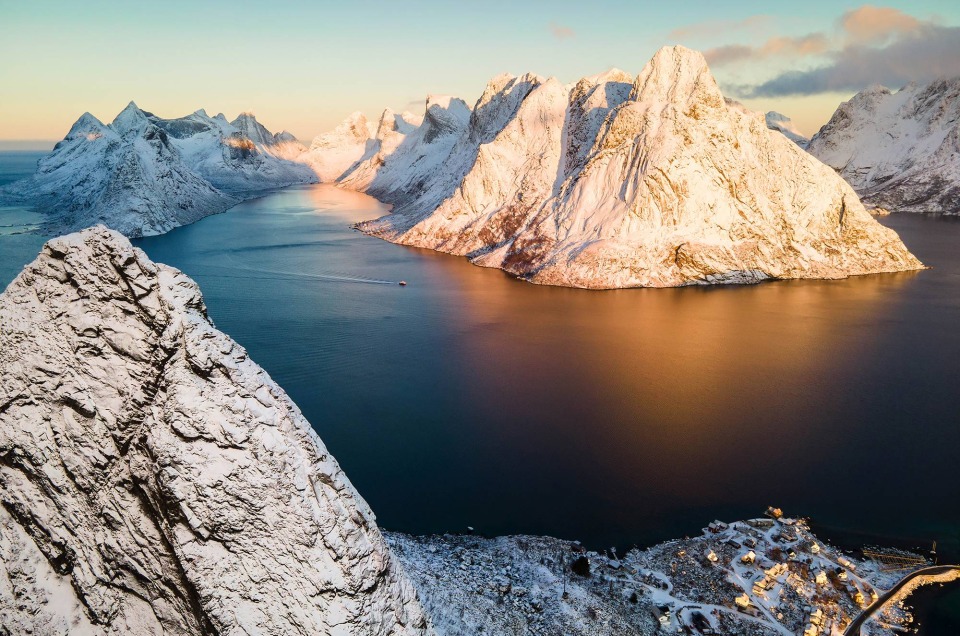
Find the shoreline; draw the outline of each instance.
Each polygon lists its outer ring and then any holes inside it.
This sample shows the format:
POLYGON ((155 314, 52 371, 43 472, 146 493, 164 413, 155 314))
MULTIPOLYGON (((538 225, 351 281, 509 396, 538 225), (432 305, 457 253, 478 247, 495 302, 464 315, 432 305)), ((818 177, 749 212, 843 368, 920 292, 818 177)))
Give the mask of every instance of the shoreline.
MULTIPOLYGON (((863 625, 878 626, 885 629, 884 623, 889 624, 898 621, 912 624, 917 621, 910 606, 904 604, 917 591, 928 586, 938 584, 954 586, 960 584, 960 566, 943 566, 953 568, 944 572, 932 574, 922 574, 913 578, 875 608, 868 608, 869 616, 863 621, 863 625)), ((857 636, 861 631, 846 632, 847 636, 857 636)))

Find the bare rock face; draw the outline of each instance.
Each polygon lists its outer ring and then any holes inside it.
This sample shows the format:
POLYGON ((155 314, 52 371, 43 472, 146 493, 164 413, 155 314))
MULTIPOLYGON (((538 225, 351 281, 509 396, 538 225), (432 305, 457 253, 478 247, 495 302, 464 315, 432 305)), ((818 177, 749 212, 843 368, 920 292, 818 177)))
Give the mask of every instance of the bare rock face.
POLYGON ((847 182, 778 132, 768 130, 764 116, 725 100, 700 53, 680 47, 667 47, 658 52, 636 78, 616 70, 566 86, 534 75, 498 77, 491 81, 464 124, 444 127, 445 144, 421 130, 437 128, 429 108, 422 127, 391 144, 393 151, 359 163, 339 180, 343 186, 361 189, 395 206, 391 215, 360 225, 361 230, 394 242, 466 256, 479 265, 500 268, 536 283, 593 288, 756 282, 769 279, 826 278, 921 268, 894 232, 872 220, 847 182))
POLYGON ((294 404, 244 350, 210 323, 197 285, 178 270, 153 263, 118 233, 98 227, 50 241, 0 297, 0 623, 8 633, 61 634, 423 634, 429 631, 415 593, 386 546, 371 512, 294 404))
POLYGON ((950 79, 940 79, 924 85, 911 84, 894 93, 880 85, 868 88, 841 104, 830 120, 811 140, 807 150, 845 178, 869 205, 893 211, 944 214, 960 214, 960 77, 950 79))

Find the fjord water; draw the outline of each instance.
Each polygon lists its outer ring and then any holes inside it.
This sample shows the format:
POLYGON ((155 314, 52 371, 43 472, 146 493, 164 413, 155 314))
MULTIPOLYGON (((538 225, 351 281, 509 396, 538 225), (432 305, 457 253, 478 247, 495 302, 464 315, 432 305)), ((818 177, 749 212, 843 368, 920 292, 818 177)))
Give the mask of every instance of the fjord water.
MULTIPOLYGON (((960 527, 960 486, 956 454, 960 444, 960 328, 960 221, 898 214, 884 220, 932 270, 830 281, 791 281, 744 287, 593 291, 535 286, 450 256, 390 244, 355 232, 349 225, 385 213, 376 200, 323 185, 286 189, 161 236, 135 241, 151 258, 180 268, 200 283, 214 323, 246 347, 296 401, 386 528, 420 533, 464 530, 469 525, 486 534, 535 533, 582 540, 592 546, 643 544, 699 531, 709 520, 753 517, 770 503, 829 527, 884 537, 939 541, 941 555, 956 554, 960 527)), ((10 234, 0 237, 0 271, 5 285, 37 253, 42 237, 10 234)))
MULTIPOLYGON (((830 281, 793 281, 743 287, 594 291, 535 286, 455 257, 386 243, 351 230, 350 224, 385 213, 372 198, 323 185, 286 189, 161 236, 135 241, 152 259, 178 267, 199 281, 214 323, 244 345, 294 399, 387 528, 420 533, 463 530, 468 524, 487 534, 534 533, 579 539, 596 546, 645 543, 698 531, 708 520, 750 517, 772 503, 826 525, 885 536, 940 540, 941 552, 955 547, 960 530, 960 485, 955 460, 960 438, 957 380, 960 375, 960 222, 902 214, 885 220, 933 270, 830 281)), ((9 250, 11 236, 2 236, 4 284, 35 254, 41 239, 31 235, 31 255, 9 250)))
MULTIPOLYGON (((28 232, 35 227, 40 218, 38 214, 22 207, 5 205, 0 200, 0 289, 4 288, 20 271, 25 264, 33 260, 44 242, 44 238, 28 232)), ((25 178, 34 173, 37 167, 37 161, 47 153, 38 151, 1 151, 0 156, 0 187, 12 182, 25 178)))

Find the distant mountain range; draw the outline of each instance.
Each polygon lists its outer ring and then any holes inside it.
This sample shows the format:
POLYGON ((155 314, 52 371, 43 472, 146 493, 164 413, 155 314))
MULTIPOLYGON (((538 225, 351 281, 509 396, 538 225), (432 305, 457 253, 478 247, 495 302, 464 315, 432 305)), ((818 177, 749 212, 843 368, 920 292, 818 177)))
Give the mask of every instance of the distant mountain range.
POLYGON ((158 234, 227 209, 242 200, 274 188, 317 181, 316 175, 306 166, 292 160, 306 149, 288 133, 272 134, 246 112, 229 123, 222 114, 211 118, 202 109, 181 119, 163 119, 140 109, 132 102, 108 125, 88 113, 82 115, 49 155, 40 160, 37 171, 31 178, 8 185, 0 191, 1 198, 31 205, 48 214, 47 232, 55 233, 73 231, 101 222, 131 237, 158 234))
POLYGON ((288 133, 273 134, 247 113, 232 121, 200 111, 178 119, 162 119, 131 104, 108 125, 85 113, 29 179, 0 188, 0 199, 30 205, 48 214, 47 232, 72 231, 100 222, 131 236, 156 234, 225 210, 244 199, 291 184, 329 182, 372 195, 394 206, 391 215, 361 225, 362 230, 388 240, 463 255, 482 266, 498 267, 533 282, 586 287, 666 286, 813 277, 826 278, 920 267, 896 236, 868 218, 860 201, 897 211, 960 213, 960 79, 907 87, 896 93, 875 86, 841 105, 829 123, 808 141, 787 116, 772 111, 762 116, 723 96, 700 54, 677 46, 662 49, 636 78, 616 69, 568 85, 532 74, 494 77, 475 106, 450 96, 428 96, 422 116, 386 110, 375 124, 359 112, 306 147, 288 133))

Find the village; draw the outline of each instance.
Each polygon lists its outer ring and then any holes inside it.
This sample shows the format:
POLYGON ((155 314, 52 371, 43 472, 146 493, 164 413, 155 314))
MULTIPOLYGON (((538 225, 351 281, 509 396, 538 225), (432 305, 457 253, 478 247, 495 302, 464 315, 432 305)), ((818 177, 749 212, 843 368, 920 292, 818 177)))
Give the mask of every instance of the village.
MULTIPOLYGON (((910 569, 892 569, 875 560, 857 560, 818 540, 804 520, 785 517, 779 509, 770 508, 764 517, 727 524, 718 520, 709 524, 700 536, 666 542, 644 550, 632 550, 619 557, 614 549, 601 553, 587 551, 577 543, 541 537, 501 537, 493 540, 467 534, 424 537, 390 534, 388 540, 419 589, 428 589, 437 606, 428 611, 451 625, 467 625, 478 634, 553 634, 588 628, 598 634, 666 634, 767 636, 771 635, 842 636, 851 622, 910 569)), ((866 622, 862 636, 893 635, 909 625, 910 617, 900 606, 866 622)), ((918 554, 903 557, 915 570, 926 563, 918 554)))

